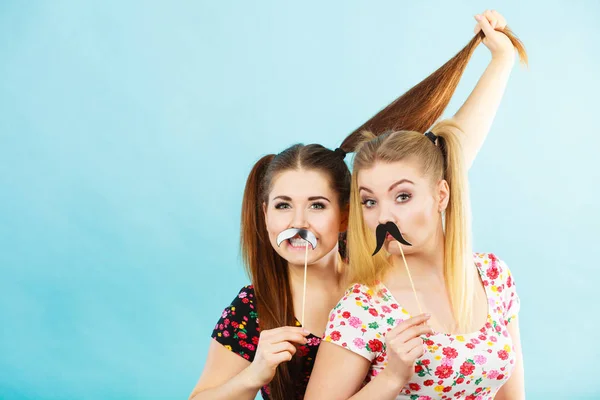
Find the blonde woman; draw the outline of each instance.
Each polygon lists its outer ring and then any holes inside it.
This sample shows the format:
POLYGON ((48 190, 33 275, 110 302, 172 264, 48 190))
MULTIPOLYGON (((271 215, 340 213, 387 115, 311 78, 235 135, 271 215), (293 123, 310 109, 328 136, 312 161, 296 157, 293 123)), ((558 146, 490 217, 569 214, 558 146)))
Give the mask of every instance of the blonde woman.
POLYGON ((472 253, 469 197, 466 171, 471 159, 461 146, 467 128, 457 119, 439 122, 430 132, 397 131, 377 136, 365 132, 361 138, 349 137, 346 142, 358 143, 353 166, 348 239, 350 280, 355 282, 332 312, 307 390, 305 399, 408 399, 415 400, 444 399, 524 399, 524 374, 518 322, 519 300, 509 267, 493 254, 476 254, 472 253), (385 250, 372 257, 377 227, 390 222, 396 225, 411 246, 401 244, 388 234, 384 244, 385 250))

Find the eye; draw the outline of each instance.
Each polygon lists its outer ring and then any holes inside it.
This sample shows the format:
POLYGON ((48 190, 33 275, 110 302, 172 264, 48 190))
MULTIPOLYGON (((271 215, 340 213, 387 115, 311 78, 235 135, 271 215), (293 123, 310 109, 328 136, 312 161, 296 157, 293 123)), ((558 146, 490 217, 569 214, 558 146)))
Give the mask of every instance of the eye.
POLYGON ((404 202, 408 201, 412 196, 411 194, 407 193, 401 193, 396 197, 396 201, 401 203, 404 202))
POLYGON ((376 201, 371 199, 363 199, 361 202, 361 204, 367 208, 371 208, 375 206, 376 205, 376 201))
POLYGON ((310 208, 313 209, 325 209, 326 207, 324 203, 320 202, 316 202, 312 204, 311 204, 310 208))
POLYGON ((274 208, 277 209, 290 209, 291 207, 289 203, 282 202, 280 203, 275 204, 274 208))

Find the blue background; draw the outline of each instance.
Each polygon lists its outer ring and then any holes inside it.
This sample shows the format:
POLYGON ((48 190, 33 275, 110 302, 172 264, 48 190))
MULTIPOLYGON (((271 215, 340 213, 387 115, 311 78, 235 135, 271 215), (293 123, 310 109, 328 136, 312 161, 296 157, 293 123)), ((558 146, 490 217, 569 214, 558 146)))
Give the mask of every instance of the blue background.
MULTIPOLYGON (((0 2, 0 375, 1 399, 186 399, 203 368, 210 332, 220 313, 246 281, 238 251, 239 217, 243 184, 253 162, 265 153, 276 152, 298 141, 318 142, 334 148, 348 132, 454 55, 471 39, 475 13, 497 7, 527 46, 531 68, 516 67, 491 133, 470 174, 476 251, 494 251, 512 267, 522 301, 521 324, 529 399, 590 399, 600 395, 595 381, 600 350, 597 337, 598 227, 598 139, 600 4, 594 1, 562 2, 473 1, 377 2, 350 1, 286 3, 277 2, 5 1, 0 2)), ((491 57, 483 45, 476 52, 447 114, 452 115, 466 98, 491 57)))

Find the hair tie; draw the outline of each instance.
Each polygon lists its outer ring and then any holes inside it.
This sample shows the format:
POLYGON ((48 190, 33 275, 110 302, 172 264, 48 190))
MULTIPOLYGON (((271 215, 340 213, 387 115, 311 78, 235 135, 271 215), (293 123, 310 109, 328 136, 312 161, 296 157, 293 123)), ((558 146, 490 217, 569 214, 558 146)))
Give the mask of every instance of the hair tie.
POLYGON ((432 132, 430 131, 424 133, 425 136, 430 139, 433 144, 436 144, 436 139, 439 137, 432 132))
POLYGON ((347 153, 341 148, 336 148, 334 151, 334 153, 338 155, 343 159, 344 159, 347 153))

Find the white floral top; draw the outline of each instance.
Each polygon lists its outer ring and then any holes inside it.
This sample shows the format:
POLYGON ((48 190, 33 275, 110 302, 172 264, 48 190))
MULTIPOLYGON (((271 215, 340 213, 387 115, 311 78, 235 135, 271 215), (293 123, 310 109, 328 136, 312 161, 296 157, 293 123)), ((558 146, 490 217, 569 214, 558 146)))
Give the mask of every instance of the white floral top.
MULTIPOLYGON (((396 400, 417 400, 450 399, 481 400, 492 399, 503 384, 508 380, 515 365, 516 358, 511 338, 506 325, 518 314, 520 302, 510 272, 506 264, 491 254, 475 254, 474 259, 480 273, 488 299, 488 316, 486 324, 479 330, 468 334, 458 335, 440 333, 428 334, 423 337, 428 350, 415 364, 415 373, 396 398, 396 400)), ((330 314, 329 324, 324 335, 324 340, 341 346, 368 359, 372 364, 364 385, 385 368, 387 361, 385 334, 399 323, 411 317, 396 301, 388 290, 381 283, 373 289, 361 284, 353 285, 330 314)))

